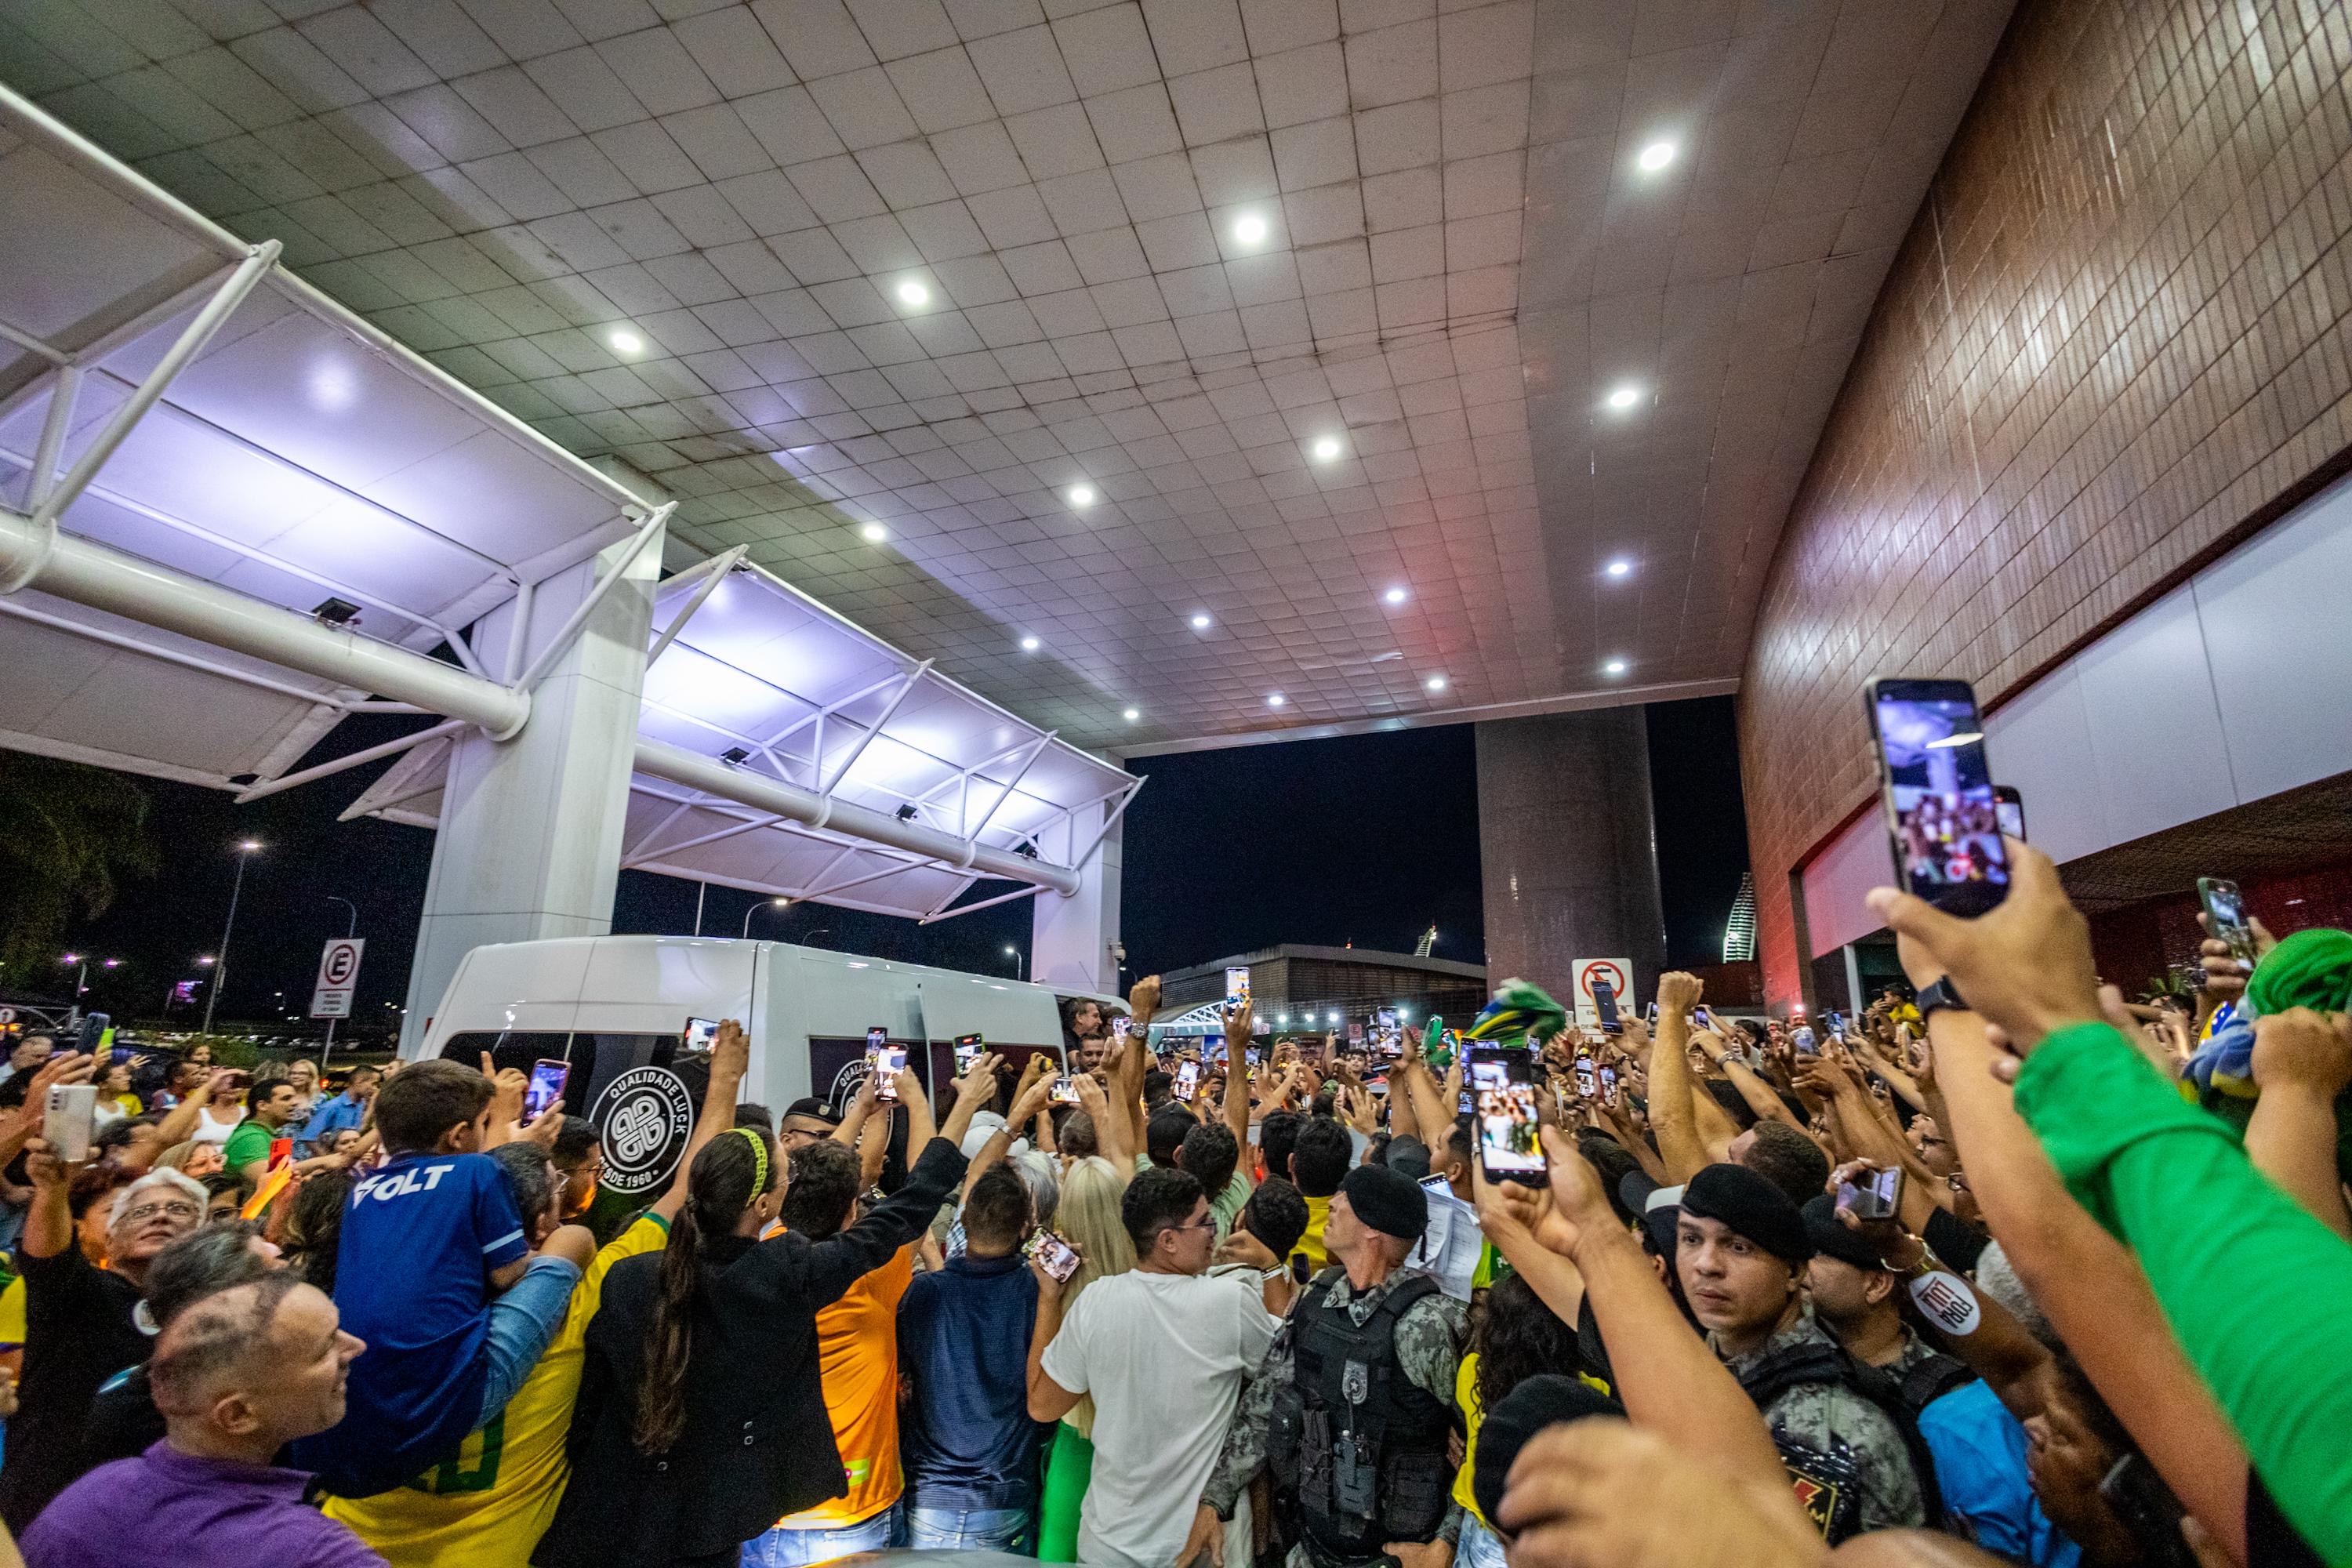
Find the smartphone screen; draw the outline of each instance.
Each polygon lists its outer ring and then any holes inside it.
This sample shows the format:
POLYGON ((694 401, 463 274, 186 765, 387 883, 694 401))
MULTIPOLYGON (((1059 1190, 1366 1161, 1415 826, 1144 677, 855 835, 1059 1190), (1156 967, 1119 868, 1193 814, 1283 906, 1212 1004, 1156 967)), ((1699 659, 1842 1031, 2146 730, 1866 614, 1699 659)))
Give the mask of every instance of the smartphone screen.
POLYGON ((1578 1093, 1587 1099, 1594 1097, 1597 1092, 1599 1080, 1593 1061, 1590 1058, 1579 1057, 1574 1063, 1574 1079, 1578 1093))
POLYGON ((1065 1240, 1055 1233, 1041 1228, 1034 1233, 1024 1249, 1024 1256, 1038 1259, 1043 1269, 1056 1280, 1066 1282, 1075 1274, 1081 1262, 1078 1253, 1065 1240))
MULTIPOLYGON (((960 1078, 968 1073, 971 1065, 983 1052, 983 1042, 982 1035, 974 1033, 955 1037, 953 1044, 956 1074, 960 1078)), ((869 1046, 877 1043, 873 1040, 869 1030, 869 1046)))
POLYGON ((1603 1100, 1608 1104, 1615 1105, 1617 1096, 1617 1075, 1613 1067, 1605 1064, 1601 1067, 1599 1073, 1603 1100))
POLYGON ((1622 1032, 1613 986, 1604 980, 1596 979, 1592 984, 1591 990, 1596 1011, 1601 1029, 1606 1033, 1614 1034, 1622 1032))
POLYGON ((719 1021, 690 1016, 687 1022, 682 1037, 682 1047, 688 1052, 707 1053, 714 1047, 719 1021))
POLYGON ((1257 1047, 1251 1046, 1244 1048, 1244 1060, 1246 1068, 1255 1068, 1260 1065, 1260 1053, 1257 1047))
POLYGON ((1067 1074, 1058 1076, 1055 1079, 1049 1096, 1050 1102, 1076 1105, 1078 1101, 1075 1078, 1067 1074))
POLYGON ((2026 837, 2021 792, 2013 786, 2002 784, 1994 786, 1996 819, 2001 833, 2023 842, 2026 837))
POLYGON ((1473 1050, 1465 1076, 1465 1088, 1473 1098, 1482 1165, 1488 1178, 1539 1186, 1548 1181, 1548 1168, 1538 1136, 1538 1117, 1530 1055, 1525 1051, 1482 1047, 1473 1050))
POLYGON ((2200 877, 2197 888, 2214 936, 2227 944, 2232 955, 2247 965, 2253 963, 2256 956, 2251 925, 2246 915, 2242 891, 2233 880, 2200 877))
POLYGON ((1715 1030, 1716 1026, 1710 1011, 1705 1005, 1699 1005, 1693 1008, 1692 1019, 1696 1027, 1710 1032, 1715 1030))
POLYGON ((2007 893, 2009 874, 1976 700, 1967 682, 1888 679, 1871 682, 1865 694, 1879 754, 1883 795, 1897 878, 1906 890, 1957 916, 1979 915, 1997 905, 2007 893))
MULTIPOLYGON (((866 1059, 875 1082, 877 1100, 893 1102, 898 1100, 895 1079, 906 1068, 907 1048, 878 1044, 869 1044, 866 1059)), ((869 1030, 869 1041, 875 1032, 869 1030)))
POLYGON ((527 1124, 543 1114, 553 1102, 563 1096, 571 1068, 569 1062, 554 1059, 541 1059, 534 1063, 523 1103, 523 1119, 527 1124))
POLYGON ((1178 1065, 1172 1086, 1172 1091, 1176 1098, 1186 1102, 1192 1100, 1197 1090, 1200 1076, 1200 1065, 1196 1062, 1188 1058, 1178 1065))
POLYGON ((44 1108, 43 1136, 58 1160, 70 1163, 88 1160, 91 1152, 97 1089, 92 1083, 51 1085, 44 1108))
POLYGON ((1245 966, 1235 966, 1225 969, 1225 1004, 1229 1009, 1248 1000, 1250 995, 1249 969, 1245 966))
POLYGON ((1125 1039, 1132 1034, 1133 1019, 1129 1015, 1120 1014, 1112 1018, 1112 1033, 1115 1037, 1125 1039))
POLYGON ((1899 1207, 1903 1173, 1899 1168, 1890 1168, 1874 1173, 1863 1184, 1841 1183, 1837 1188, 1836 1207, 1852 1213, 1859 1219, 1883 1218, 1894 1215, 1899 1207))

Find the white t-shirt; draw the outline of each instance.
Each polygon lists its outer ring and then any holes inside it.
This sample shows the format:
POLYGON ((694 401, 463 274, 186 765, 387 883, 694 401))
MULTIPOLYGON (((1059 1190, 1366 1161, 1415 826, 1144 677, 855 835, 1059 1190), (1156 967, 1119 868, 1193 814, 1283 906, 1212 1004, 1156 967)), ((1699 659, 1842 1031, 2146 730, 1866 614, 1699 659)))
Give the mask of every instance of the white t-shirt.
POLYGON ((200 1108, 198 1127, 191 1136, 191 1141, 201 1143, 226 1144, 230 1135, 244 1119, 241 1109, 234 1109, 226 1121, 215 1120, 210 1105, 200 1108))
POLYGON ((1244 1382, 1257 1368, 1280 1323, 1264 1310, 1255 1274, 1181 1276, 1136 1270, 1097 1280, 1079 1297, 1043 1356, 1043 1370, 1061 1389, 1093 1394, 1095 1462, 1081 1513, 1077 1554, 1083 1563, 1113 1568, 1173 1568, 1228 1431, 1244 1382))

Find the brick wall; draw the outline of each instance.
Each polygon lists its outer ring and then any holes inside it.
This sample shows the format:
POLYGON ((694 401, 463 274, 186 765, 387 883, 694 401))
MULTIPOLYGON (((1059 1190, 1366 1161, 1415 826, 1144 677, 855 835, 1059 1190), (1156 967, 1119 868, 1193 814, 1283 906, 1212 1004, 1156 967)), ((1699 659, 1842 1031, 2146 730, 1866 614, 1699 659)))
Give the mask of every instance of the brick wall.
POLYGON ((1767 990, 1776 1006, 1797 996, 1801 978, 1788 877, 1875 788, 1859 689, 1877 674, 1965 677, 1990 705, 2299 498, 2352 444, 2352 248, 2351 17, 2316 0, 2238 8, 2163 0, 2023 0, 1890 274, 1790 517, 1763 595, 1740 700, 1741 749, 1767 990))

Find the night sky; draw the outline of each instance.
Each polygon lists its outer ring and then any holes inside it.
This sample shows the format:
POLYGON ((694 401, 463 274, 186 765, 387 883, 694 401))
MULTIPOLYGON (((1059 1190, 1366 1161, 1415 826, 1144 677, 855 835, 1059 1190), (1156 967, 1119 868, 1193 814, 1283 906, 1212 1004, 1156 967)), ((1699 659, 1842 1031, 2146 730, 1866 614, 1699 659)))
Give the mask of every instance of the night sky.
MULTIPOLYGON (((1138 759, 1129 767, 1152 779, 1125 819, 1123 933, 1132 978, 1283 942, 1408 951, 1434 921, 1438 956, 1479 963, 1484 955, 1472 728, 1458 726, 1138 759)), ((431 834, 372 819, 340 825, 334 817, 380 769, 368 767, 241 807, 221 792, 147 780, 165 869, 154 881, 127 886, 113 910, 71 933, 70 948, 124 961, 116 971, 92 970, 90 1004, 126 1017, 153 1019, 173 980, 203 974, 193 960, 218 949, 241 837, 267 845, 249 863, 219 1018, 248 1021, 306 1009, 321 941, 345 932, 351 912, 329 895, 352 900, 369 945, 353 1022, 387 1026, 399 1002, 426 881, 431 834)), ((1670 960, 1712 963, 1748 857, 1728 698, 1651 707, 1650 737, 1670 960)), ((934 926, 818 905, 755 915, 752 933, 977 972, 1012 974, 1006 945, 1028 948, 1029 905, 1019 901, 934 926)), ((695 884, 624 871, 614 913, 616 931, 683 933, 694 929, 695 884)), ((735 935, 760 896, 712 886, 702 911, 705 934, 735 935)), ((419 720, 352 720, 313 761, 397 734, 419 720)), ((0 975, 0 988, 64 996, 73 974, 62 965, 53 975, 0 975)), ((983 883, 971 898, 1006 889, 983 883)))

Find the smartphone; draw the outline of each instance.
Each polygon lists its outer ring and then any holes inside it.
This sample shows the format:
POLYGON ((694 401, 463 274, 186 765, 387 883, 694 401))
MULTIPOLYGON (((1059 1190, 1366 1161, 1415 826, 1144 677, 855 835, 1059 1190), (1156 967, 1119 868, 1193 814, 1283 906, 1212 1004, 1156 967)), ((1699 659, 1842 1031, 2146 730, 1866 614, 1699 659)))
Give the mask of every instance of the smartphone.
POLYGON ((1111 1029, 1114 1037, 1124 1039, 1131 1035, 1133 1026, 1133 1020, 1130 1016, 1122 1014, 1113 1016, 1111 1029))
POLYGON ((1454 1196, 1451 1185, 1444 1175, 1432 1175, 1423 1178, 1418 1184, 1425 1193, 1433 1197, 1444 1197, 1450 1198, 1454 1196))
POLYGON ((1596 1011, 1602 1032, 1609 1034, 1621 1034, 1622 1026, 1612 985, 1605 980, 1597 979, 1592 982, 1591 991, 1596 1011))
POLYGON ((1800 1025, 1791 1033, 1791 1043, 1796 1053, 1804 1056, 1813 1056, 1818 1054, 1815 1032, 1809 1026, 1800 1025))
POLYGON ((1351 1020, 1347 1026, 1346 1037, 1347 1045, 1349 1049, 1361 1049, 1365 1037, 1365 1025, 1351 1020))
POLYGON ((1644 1014, 1645 1023, 1654 1032, 1657 1025, 1659 1014, 1657 1002, 1653 1000, 1647 1004, 1644 1014))
POLYGON ((69 1163, 86 1162, 91 1154, 97 1088, 93 1083, 51 1085, 45 1104, 42 1135, 58 1159, 69 1163))
POLYGON ((1538 1135, 1538 1117, 1530 1053, 1517 1049, 1480 1047, 1472 1050, 1465 1075, 1465 1088, 1473 1097, 1482 1168, 1489 1180, 1510 1180, 1528 1185, 1548 1184, 1548 1167, 1538 1135))
POLYGON ((1994 788, 1995 814, 2000 832, 2023 842, 2026 838, 2021 792, 2014 786, 1998 784, 1994 788))
POLYGON ((1177 1099, 1189 1103, 1195 1098, 1200 1078, 1200 1066, 1196 1061, 1187 1058, 1179 1064, 1173 1078, 1172 1092, 1177 1099))
POLYGON ((719 1021, 689 1016, 681 1037, 683 1049, 688 1052, 708 1053, 714 1048, 719 1021))
POLYGON ((1250 995, 1249 970, 1245 965, 1225 968, 1225 1005, 1230 1009, 1248 1000, 1250 995))
POLYGON ((572 1065, 562 1060, 543 1058, 535 1062, 523 1101, 523 1119, 527 1124, 543 1114, 553 1102, 563 1096, 572 1065))
POLYGON ((2225 942, 2237 959, 2251 971, 2256 958, 2254 941, 2240 889, 2233 880, 2200 877, 2196 889, 2215 938, 2225 942))
POLYGON ((1255 1068, 1260 1065, 1261 1059, 1259 1049, 1253 1045, 1244 1047, 1244 1064, 1247 1068, 1255 1068))
POLYGON ((1839 1183, 1835 1207, 1854 1215, 1857 1219, 1889 1218, 1897 1213, 1903 1186, 1903 1172, 1897 1167, 1874 1173, 1864 1184, 1839 1183))
POLYGON ((1617 1100, 1617 1074, 1613 1067, 1605 1064, 1601 1067, 1599 1075, 1603 1101, 1613 1106, 1617 1100))
MULTIPOLYGON (((954 1037, 953 1046, 956 1076, 961 1078, 968 1073, 972 1064, 983 1052, 983 1040, 982 1035, 974 1033, 954 1037)), ((873 1039, 873 1031, 869 1031, 869 1048, 878 1043, 873 1039)))
POLYGON ((1575 1059, 1573 1067, 1574 1080, 1578 1093, 1588 1100, 1597 1094, 1599 1081, 1593 1061, 1588 1057, 1580 1056, 1575 1059))
POLYGON ((1311 1281, 1312 1268, 1307 1254, 1295 1252, 1290 1258, 1290 1269, 1294 1282, 1304 1287, 1311 1281))
POLYGON ((105 1040, 111 1026, 110 1016, 103 1012, 92 1012, 83 1016, 80 1022, 75 1048, 79 1054, 95 1055, 105 1040))
POLYGON ((280 1137, 270 1140, 265 1171, 274 1171, 291 1161, 292 1156, 293 1142, 291 1138, 280 1137))
POLYGON ((1055 1076, 1049 1095, 1049 1102, 1054 1103, 1076 1105, 1079 1098, 1075 1086, 1075 1078, 1066 1074, 1055 1076))
POLYGON ((1710 1010, 1701 1004, 1694 1007, 1692 1016, 1693 1022, 1697 1028, 1710 1032, 1716 1031, 1716 1025, 1710 1010))
POLYGON ((1869 683, 1864 692, 1879 760, 1883 798, 1897 880, 1906 889, 1948 913, 1964 917, 1983 914, 2005 898, 2010 879, 1976 700, 1967 682, 1952 680, 1878 679, 1869 683))
POLYGON ((252 1072, 236 1068, 226 1074, 220 1087, 220 1094, 232 1099, 246 1092, 252 1081, 252 1072))
POLYGON ((1041 1228, 1033 1235, 1024 1250, 1024 1257, 1038 1259, 1044 1271, 1058 1281, 1066 1282, 1080 1266, 1080 1256, 1064 1238, 1050 1231, 1041 1228))
POLYGON ((880 1031, 869 1030, 869 1043, 866 1058, 875 1083, 877 1100, 884 1102, 897 1102, 898 1095, 895 1079, 906 1068, 907 1048, 877 1043, 874 1037, 880 1031))

